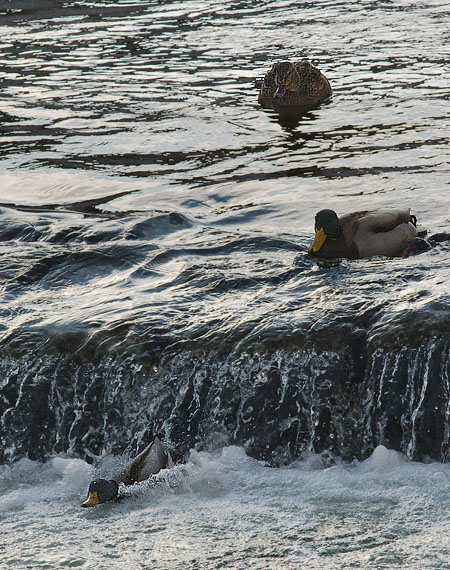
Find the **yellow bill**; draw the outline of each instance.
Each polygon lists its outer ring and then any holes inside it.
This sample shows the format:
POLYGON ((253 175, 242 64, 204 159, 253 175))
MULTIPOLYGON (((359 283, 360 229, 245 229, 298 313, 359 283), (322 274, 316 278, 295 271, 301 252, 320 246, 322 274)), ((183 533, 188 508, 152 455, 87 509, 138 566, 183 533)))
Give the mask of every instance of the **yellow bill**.
POLYGON ((309 250, 310 253, 317 253, 323 245, 327 237, 327 236, 323 228, 320 228, 315 230, 315 238, 312 244, 310 245, 309 250))
POLYGON ((99 502, 99 501, 97 492, 88 493, 88 497, 85 502, 83 502, 81 506, 84 507, 93 507, 100 503, 99 502))

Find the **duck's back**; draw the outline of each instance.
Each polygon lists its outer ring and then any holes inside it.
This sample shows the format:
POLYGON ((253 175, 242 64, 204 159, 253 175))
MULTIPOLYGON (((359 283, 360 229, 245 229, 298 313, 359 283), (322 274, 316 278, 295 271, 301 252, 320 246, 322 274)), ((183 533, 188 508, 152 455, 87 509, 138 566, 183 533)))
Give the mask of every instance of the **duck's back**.
POLYGON ((360 257, 371 257, 376 255, 395 256, 401 255, 402 249, 406 241, 410 238, 417 236, 417 229, 410 221, 410 209, 400 209, 402 210, 378 211, 372 211, 366 212, 356 220, 353 221, 352 231, 353 233, 353 241, 357 248, 360 257))
POLYGON ((173 466, 172 460, 170 454, 165 451, 158 437, 155 437, 154 441, 148 446, 121 471, 115 479, 118 483, 123 483, 129 485, 146 480, 153 474, 157 473, 162 469, 173 466))

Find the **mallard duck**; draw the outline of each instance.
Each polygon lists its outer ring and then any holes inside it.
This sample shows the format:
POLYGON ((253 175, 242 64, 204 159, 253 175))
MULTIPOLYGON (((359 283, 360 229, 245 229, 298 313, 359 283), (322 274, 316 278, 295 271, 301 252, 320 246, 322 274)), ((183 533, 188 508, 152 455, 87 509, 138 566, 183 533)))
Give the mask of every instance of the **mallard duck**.
POLYGON ((331 87, 325 76, 305 58, 300 61, 293 63, 286 61, 274 63, 271 69, 267 71, 263 79, 255 83, 260 89, 258 101, 263 107, 278 109, 299 107, 304 108, 313 108, 331 96, 331 87))
POLYGON ((380 255, 389 256, 401 256, 405 254, 405 245, 409 239, 418 236, 416 217, 411 215, 409 209, 384 211, 364 211, 347 214, 339 218, 333 210, 326 209, 317 213, 315 217, 315 238, 309 249, 310 254, 328 259, 340 257, 351 258, 362 258, 380 255))
POLYGON ((163 469, 173 467, 173 462, 169 452, 165 451, 159 438, 155 437, 153 442, 149 445, 136 457, 116 476, 112 480, 96 479, 90 482, 87 499, 82 503, 81 507, 93 507, 101 503, 113 500, 118 496, 119 488, 119 484, 129 485, 146 480, 153 474, 157 473, 163 469))

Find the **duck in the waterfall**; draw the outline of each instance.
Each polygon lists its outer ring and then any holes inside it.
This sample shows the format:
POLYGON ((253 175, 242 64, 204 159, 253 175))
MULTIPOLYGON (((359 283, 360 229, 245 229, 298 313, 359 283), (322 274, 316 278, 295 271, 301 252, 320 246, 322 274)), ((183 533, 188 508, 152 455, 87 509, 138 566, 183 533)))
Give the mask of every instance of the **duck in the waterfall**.
POLYGON ((152 443, 149 445, 122 470, 110 480, 102 479, 96 479, 92 481, 89 486, 88 495, 87 499, 82 503, 81 507, 93 507, 101 503, 113 500, 118 496, 120 484, 129 485, 146 480, 153 474, 156 474, 163 469, 169 468, 173 466, 173 462, 170 453, 164 449, 159 437, 155 437, 152 443))
POLYGON ((390 257, 410 255, 412 240, 418 236, 417 221, 416 217, 410 214, 410 209, 405 209, 381 211, 369 211, 355 212, 338 217, 334 210, 326 209, 318 212, 315 217, 315 238, 309 249, 309 254, 327 259, 338 258, 364 258, 381 255, 390 257))
POLYGON ((264 78, 255 82, 255 86, 260 89, 258 101, 264 108, 272 108, 276 110, 294 108, 314 108, 331 96, 332 91, 329 83, 325 76, 319 70, 306 59, 294 63, 287 61, 278 62, 273 64, 270 70, 266 72, 264 78))

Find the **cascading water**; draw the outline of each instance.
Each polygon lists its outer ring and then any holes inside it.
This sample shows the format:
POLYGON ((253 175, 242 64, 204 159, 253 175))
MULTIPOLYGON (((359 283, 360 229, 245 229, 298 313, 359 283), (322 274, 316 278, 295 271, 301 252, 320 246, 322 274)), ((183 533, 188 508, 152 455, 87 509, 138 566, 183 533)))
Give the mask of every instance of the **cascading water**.
POLYGON ((230 353, 181 351, 149 366, 135 356, 102 358, 95 365, 55 356, 2 359, 2 406, 1 424, 3 460, 10 461, 25 456, 42 460, 54 453, 65 452, 86 458, 141 446, 157 432, 163 432, 180 459, 193 447, 201 449, 228 444, 242 445, 250 455, 276 465, 289 463, 308 452, 328 452, 348 460, 366 458, 379 443, 403 452, 413 459, 447 460, 449 447, 449 344, 443 340, 432 339, 417 347, 403 347, 398 351, 375 349, 374 353, 348 355, 313 349, 272 350, 261 353, 230 353))

